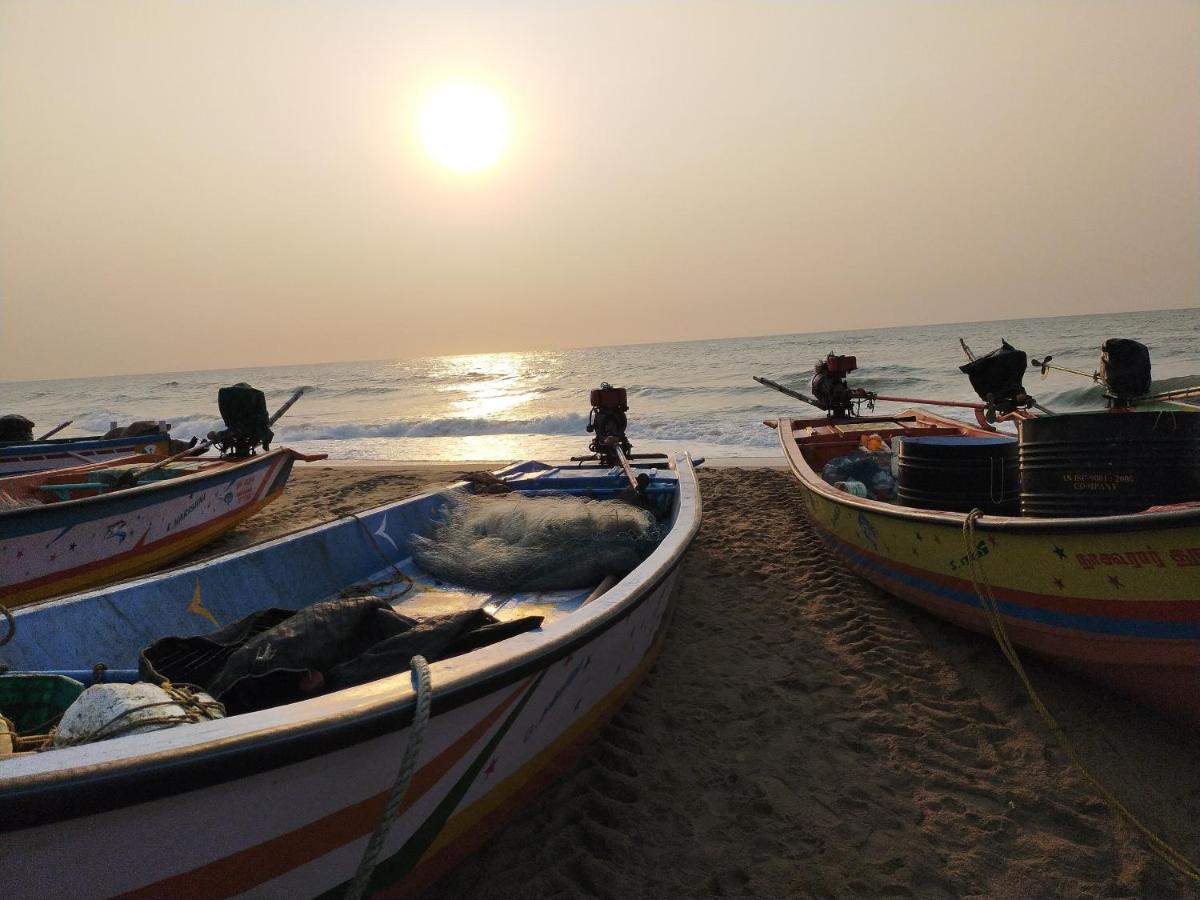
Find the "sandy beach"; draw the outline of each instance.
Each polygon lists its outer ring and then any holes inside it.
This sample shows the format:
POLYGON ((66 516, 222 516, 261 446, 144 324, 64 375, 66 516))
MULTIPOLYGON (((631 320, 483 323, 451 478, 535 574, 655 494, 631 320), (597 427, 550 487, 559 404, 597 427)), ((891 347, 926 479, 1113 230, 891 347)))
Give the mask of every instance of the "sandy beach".
MULTIPOLYGON (((809 532, 791 475, 777 468, 703 468, 704 525, 686 560, 674 621, 656 666, 584 759, 431 893, 437 898, 786 896, 1175 896, 1194 889, 1149 851, 1145 839, 1115 817, 1060 750, 992 641, 954 628, 889 598, 840 569, 809 532)), ((1200 736, 1083 680, 1030 660, 1032 679, 1095 775, 1150 828, 1193 859, 1200 857, 1200 736)), ((317 466, 299 467, 284 498, 204 552, 207 557, 449 481, 480 466, 317 466)))

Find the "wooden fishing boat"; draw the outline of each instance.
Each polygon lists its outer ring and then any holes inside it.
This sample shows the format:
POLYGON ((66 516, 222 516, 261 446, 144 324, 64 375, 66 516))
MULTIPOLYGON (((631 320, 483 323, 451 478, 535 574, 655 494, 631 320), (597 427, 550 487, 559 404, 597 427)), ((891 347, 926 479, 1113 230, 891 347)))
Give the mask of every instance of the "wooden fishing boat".
POLYGON ((24 473, 76 467, 97 462, 104 462, 137 455, 153 455, 164 457, 169 453, 170 435, 164 431, 159 433, 139 436, 107 438, 99 437, 67 438, 15 443, 0 443, 0 478, 24 473))
POLYGON ((313 460, 324 456, 307 457, 286 448, 241 460, 187 458, 168 463, 157 455, 143 455, 69 469, 60 469, 0 479, 0 603, 10 607, 147 572, 208 543, 280 496, 296 459, 313 460), (117 489, 122 475, 134 486, 117 489))
POLYGON ((894 415, 779 419, 775 424, 789 466, 801 483, 811 520, 825 543, 856 573, 888 592, 945 619, 975 631, 989 631, 989 621, 971 576, 976 563, 994 594, 1003 625, 1014 645, 1091 677, 1171 714, 1200 722, 1200 504, 1184 504, 1124 515, 1040 518, 985 514, 966 529, 967 513, 914 508, 852 495, 822 479, 824 464, 858 447, 863 434, 875 433, 894 444, 895 437, 957 436, 995 441, 996 431, 957 422, 917 408, 894 415))
MULTIPOLYGON (((415 773, 378 854, 369 888, 403 896, 419 891, 480 843, 571 760, 621 705, 650 665, 666 631, 681 560, 701 521, 700 499, 691 460, 682 454, 651 475, 646 492, 659 510, 666 533, 648 557, 612 587, 530 594, 461 590, 423 575, 409 559, 409 535, 427 532, 445 500, 426 494, 354 515, 243 551, 104 591, 36 604, 16 611, 16 636, 0 653, 14 669, 88 669, 101 660, 116 668, 134 668, 142 648, 163 634, 193 635, 270 605, 294 610, 361 584, 408 616, 483 607, 502 620, 534 613, 546 617, 537 629, 431 664, 432 712, 422 731, 415 773), (416 587, 400 591, 396 566, 416 587)), ((403 673, 259 712, 0 761, 0 857, 7 897, 88 896, 343 896, 381 819, 419 712, 411 673, 403 673)), ((525 495, 612 497, 628 485, 621 470, 598 467, 559 469, 528 461, 500 471, 498 476, 525 495)))

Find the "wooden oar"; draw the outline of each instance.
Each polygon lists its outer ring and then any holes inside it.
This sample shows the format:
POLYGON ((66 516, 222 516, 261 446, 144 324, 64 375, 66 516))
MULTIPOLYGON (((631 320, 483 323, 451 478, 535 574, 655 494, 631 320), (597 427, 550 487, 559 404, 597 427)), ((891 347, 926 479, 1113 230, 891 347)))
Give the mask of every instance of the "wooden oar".
MULTIPOLYGON (((955 401, 943 401, 915 398, 880 395, 871 392, 861 391, 855 395, 855 399, 875 400, 904 403, 916 403, 926 405, 982 410, 986 409, 985 404, 955 401)), ((752 376, 757 382, 822 409, 815 400, 800 393, 787 388, 771 380, 757 376, 752 376)))
POLYGON ((193 437, 193 442, 185 449, 145 468, 137 471, 127 470, 117 482, 117 487, 131 487, 136 485, 137 481, 146 475, 163 468, 168 464, 190 454, 208 449, 212 442, 207 439, 197 443, 193 437))
POLYGON ((45 441, 68 426, 71 425, 73 420, 69 420, 62 423, 37 439, 39 441, 45 441))
MULTIPOLYGON (((942 401, 918 398, 912 398, 870 394, 870 399, 882 401, 904 403, 914 403, 924 405, 961 408, 973 410, 977 413, 986 412, 989 407, 985 404, 955 401, 942 401)), ((1031 405, 1047 416, 1056 415, 1051 411, 1032 399, 1028 398, 1031 405)))
POLYGON ((638 488, 638 482, 619 444, 615 444, 613 448, 628 479, 632 488, 636 491, 638 488))
POLYGON ((802 401, 821 409, 823 408, 816 400, 801 393, 788 388, 764 377, 756 376, 752 376, 753 380, 763 385, 778 391, 786 395, 802 401))
POLYGON ((1137 398, 1134 402, 1139 403, 1150 401, 1181 399, 1186 399, 1200 395, 1200 385, 1191 387, 1173 390, 1150 395, 1141 398, 1137 398))
POLYGON ((268 421, 268 427, 273 426, 278 419, 282 417, 299 398, 305 393, 313 389, 311 386, 302 386, 296 390, 290 398, 272 415, 268 421))

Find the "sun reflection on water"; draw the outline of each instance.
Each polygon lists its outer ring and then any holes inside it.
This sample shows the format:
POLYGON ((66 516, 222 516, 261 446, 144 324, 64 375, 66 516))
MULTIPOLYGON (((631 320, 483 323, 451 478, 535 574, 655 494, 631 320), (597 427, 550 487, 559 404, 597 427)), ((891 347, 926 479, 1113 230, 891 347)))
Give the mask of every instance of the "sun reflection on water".
POLYGON ((516 353, 478 354, 443 358, 443 371, 438 374, 449 382, 440 391, 458 393, 465 396, 450 401, 450 407, 463 418, 505 418, 503 414, 529 403, 538 397, 538 392, 533 390, 528 370, 528 355, 516 353))

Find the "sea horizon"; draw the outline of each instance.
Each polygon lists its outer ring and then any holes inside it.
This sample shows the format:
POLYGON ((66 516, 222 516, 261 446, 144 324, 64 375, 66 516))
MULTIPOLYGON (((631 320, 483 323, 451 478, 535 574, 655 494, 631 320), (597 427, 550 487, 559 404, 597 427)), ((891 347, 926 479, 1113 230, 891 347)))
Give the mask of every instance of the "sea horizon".
POLYGON ((514 349, 466 351, 454 353, 407 356, 342 359, 252 365, 218 366, 187 369, 156 369, 143 371, 99 373, 43 378, 0 380, 0 386, 76 380, 92 378, 110 378, 202 373, 235 370, 248 371, 366 363, 392 363, 474 356, 613 349, 618 348, 700 344, 722 341, 815 337, 827 334, 845 335, 882 330, 921 329, 1081 318, 1096 316, 1117 316, 1196 311, 1199 307, 1184 306, 1095 313, 1069 313, 1033 317, 1027 316, 903 324, 882 324, 859 328, 729 335, 671 340, 637 341, 617 343, 574 345, 558 347, 526 347, 514 349))
MULTIPOLYGON (((1051 353, 1061 364, 1092 372, 1099 364, 1099 346, 1107 337, 1134 337, 1150 346, 1156 387, 1166 390, 1200 382, 1200 358, 1192 337, 1200 327, 1200 308, 1012 319, 685 341, 665 341, 561 350, 518 351, 279 366, 252 366, 0 383, 0 412, 25 414, 42 429, 73 420, 62 436, 103 433, 112 424, 147 419, 171 422, 174 437, 202 436, 219 425, 215 394, 221 386, 246 380, 263 391, 272 410, 301 386, 313 387, 276 426, 276 442, 339 459, 418 461, 561 458, 587 452, 588 391, 605 381, 629 390, 629 434, 637 451, 666 452, 685 449, 702 456, 746 458, 778 455, 777 439, 762 420, 805 407, 750 380, 760 374, 805 392, 815 362, 829 352, 857 355, 859 368, 850 383, 876 392, 925 399, 976 400, 958 368, 965 360, 957 338, 963 337, 977 354, 988 352, 1006 338, 1033 358, 1051 353)), ((1099 386, 1060 372, 1043 381, 1031 369, 1026 387, 1048 407, 1067 412, 1101 405, 1099 386)), ((879 402, 879 411, 896 411, 902 405, 879 402)))

